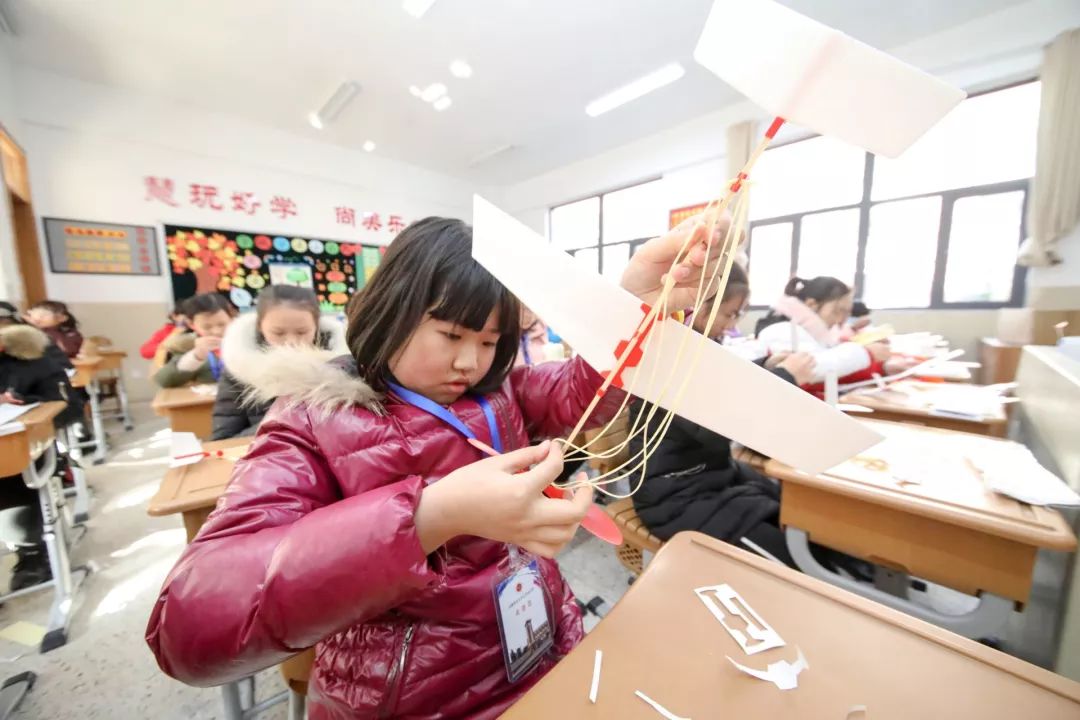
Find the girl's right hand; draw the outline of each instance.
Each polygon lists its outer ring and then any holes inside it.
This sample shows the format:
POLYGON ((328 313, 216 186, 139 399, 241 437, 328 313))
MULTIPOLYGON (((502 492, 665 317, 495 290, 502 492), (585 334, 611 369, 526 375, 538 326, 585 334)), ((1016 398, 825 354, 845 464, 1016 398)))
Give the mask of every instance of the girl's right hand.
POLYGON ((575 492, 572 499, 550 499, 542 494, 543 490, 557 478, 563 467, 562 451, 557 444, 546 441, 539 445, 484 459, 461 468, 424 489, 414 518, 424 553, 430 553, 457 535, 472 535, 517 545, 537 555, 552 558, 573 536, 593 501, 592 487, 582 487, 575 492))
POLYGON ((195 356, 201 361, 205 361, 211 352, 220 348, 221 342, 221 338, 213 336, 200 336, 195 341, 194 346, 195 356))
POLYGON ((778 366, 790 373, 797 385, 805 385, 811 383, 813 379, 816 362, 814 358, 811 354, 804 352, 796 352, 786 357, 778 366))
POLYGON ((880 341, 865 345, 866 349, 875 361, 883 363, 889 359, 891 352, 889 346, 886 342, 880 341))

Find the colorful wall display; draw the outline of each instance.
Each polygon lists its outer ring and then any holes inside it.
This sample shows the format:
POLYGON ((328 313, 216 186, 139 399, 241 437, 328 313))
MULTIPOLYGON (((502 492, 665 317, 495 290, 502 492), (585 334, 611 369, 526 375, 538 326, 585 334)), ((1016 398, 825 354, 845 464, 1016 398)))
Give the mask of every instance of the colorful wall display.
POLYGON ((56 273, 159 275, 160 270, 155 229, 151 227, 82 221, 57 218, 44 218, 43 223, 51 272, 56 273))
POLYGON ((174 299, 181 300, 199 293, 217 291, 225 295, 241 310, 253 306, 260 290, 271 284, 286 284, 314 289, 324 312, 341 312, 353 293, 364 286, 381 261, 385 248, 333 241, 227 230, 173 226, 166 225, 165 229, 167 250, 171 268, 174 299))
POLYGON ((669 229, 673 229, 682 222, 687 219, 701 213, 708 207, 708 203, 702 203, 675 209, 669 210, 669 229))

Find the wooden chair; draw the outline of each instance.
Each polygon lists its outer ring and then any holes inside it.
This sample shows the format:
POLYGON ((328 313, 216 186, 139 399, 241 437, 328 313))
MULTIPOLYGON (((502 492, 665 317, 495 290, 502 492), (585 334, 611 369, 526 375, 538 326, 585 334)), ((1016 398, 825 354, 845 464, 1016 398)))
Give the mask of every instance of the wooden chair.
POLYGON ((626 569, 636 576, 643 571, 644 562, 643 551, 657 553, 664 542, 650 533, 636 513, 631 497, 608 504, 604 509, 613 519, 623 535, 623 544, 615 547, 616 556, 626 569))
POLYGON ((305 716, 308 686, 311 670, 315 657, 315 649, 311 648, 287 660, 279 665, 282 676, 289 690, 288 705, 288 720, 303 720, 305 716))

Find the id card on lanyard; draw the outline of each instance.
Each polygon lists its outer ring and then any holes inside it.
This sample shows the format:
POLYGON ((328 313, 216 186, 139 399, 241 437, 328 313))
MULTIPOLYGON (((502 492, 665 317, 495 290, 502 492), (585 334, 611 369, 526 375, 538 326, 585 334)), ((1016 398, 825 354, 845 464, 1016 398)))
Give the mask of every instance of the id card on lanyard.
POLYGON ((213 350, 208 354, 207 359, 212 375, 215 381, 219 381, 223 368, 223 362, 217 354, 217 350, 213 350))
MULTIPOLYGON (((554 643, 553 620, 549 612, 550 598, 536 559, 508 544, 508 558, 496 571, 493 583, 493 597, 508 680, 513 683, 535 668, 554 643)), ((392 382, 387 382, 388 387, 403 401, 444 421, 468 439, 478 440, 476 434, 447 408, 421 395, 392 382)), ((485 397, 474 396, 485 416, 489 430, 492 448, 501 455, 503 448, 494 411, 485 397)))

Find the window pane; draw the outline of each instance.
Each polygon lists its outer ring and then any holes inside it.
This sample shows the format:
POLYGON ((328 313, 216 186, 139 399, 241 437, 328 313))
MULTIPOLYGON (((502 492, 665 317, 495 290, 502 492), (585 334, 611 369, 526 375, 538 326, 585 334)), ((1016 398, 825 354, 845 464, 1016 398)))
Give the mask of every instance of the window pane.
POLYGON ((792 223, 777 223, 753 227, 751 235, 749 274, 752 302, 757 305, 771 305, 781 296, 790 276, 792 223))
POLYGON ((662 191, 662 182, 658 180, 630 187, 604 195, 603 202, 603 240, 604 244, 660 235, 667 229, 667 214, 666 199, 662 191))
POLYGON ((865 287, 862 299, 870 309, 905 307, 926 307, 930 304, 941 212, 941 197, 924 198, 880 204, 871 207, 865 266, 865 287))
POLYGON ((592 272, 599 273, 599 249, 595 247, 577 250, 573 255, 576 261, 586 265, 592 272))
POLYGON ((550 215, 551 239, 554 245, 561 249, 572 249, 595 245, 599 242, 599 197, 592 197, 580 201, 552 208, 550 215))
POLYGON ((953 206, 944 289, 944 302, 1006 302, 1011 299, 1016 258, 1020 238, 1024 193, 1019 191, 992 195, 957 198, 953 206))
POLYGON ((750 218, 762 219, 859 203, 862 196, 865 155, 862 150, 830 138, 818 137, 766 151, 751 173, 750 218))
POLYGON ((799 276, 807 279, 823 275, 835 277, 852 286, 855 278, 859 227, 859 209, 852 209, 803 216, 801 223, 797 272, 799 276))
POLYGON ((975 97, 963 102, 898 159, 875 157, 872 199, 885 199, 1032 177, 1034 172, 1041 83, 1033 82, 1012 88, 975 97))
POLYGON ((628 263, 630 256, 630 248, 629 243, 622 243, 617 245, 605 245, 602 250, 603 254, 603 275, 614 283, 618 284, 621 279, 623 271, 628 263))

